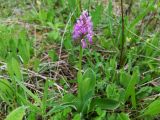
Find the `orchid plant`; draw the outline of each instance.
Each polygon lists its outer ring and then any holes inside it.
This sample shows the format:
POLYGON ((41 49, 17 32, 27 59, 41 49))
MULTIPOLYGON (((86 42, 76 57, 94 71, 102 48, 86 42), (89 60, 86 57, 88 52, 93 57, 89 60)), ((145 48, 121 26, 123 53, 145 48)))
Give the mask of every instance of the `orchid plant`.
POLYGON ((91 19, 91 17, 88 12, 87 10, 84 10, 82 13, 74 26, 73 35, 73 39, 77 41, 78 40, 82 41, 81 42, 80 50, 79 59, 79 72, 81 72, 81 68, 82 60, 83 51, 82 48, 86 48, 87 46, 87 39, 89 43, 92 44, 93 40, 92 40, 94 32, 93 34, 93 23, 91 19))

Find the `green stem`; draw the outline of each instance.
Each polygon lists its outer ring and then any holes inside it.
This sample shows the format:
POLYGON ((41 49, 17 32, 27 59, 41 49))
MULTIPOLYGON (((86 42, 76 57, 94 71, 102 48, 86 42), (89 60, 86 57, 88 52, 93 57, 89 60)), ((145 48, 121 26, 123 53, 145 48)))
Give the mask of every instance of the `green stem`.
POLYGON ((80 45, 79 58, 79 64, 78 68, 79 66, 79 71, 83 70, 82 69, 82 63, 83 51, 82 47, 80 45))
POLYGON ((81 46, 80 45, 79 58, 78 71, 77 75, 78 85, 78 96, 81 97, 80 94, 81 96, 80 92, 80 89, 82 77, 82 71, 81 73, 82 68, 82 64, 83 50, 81 46))

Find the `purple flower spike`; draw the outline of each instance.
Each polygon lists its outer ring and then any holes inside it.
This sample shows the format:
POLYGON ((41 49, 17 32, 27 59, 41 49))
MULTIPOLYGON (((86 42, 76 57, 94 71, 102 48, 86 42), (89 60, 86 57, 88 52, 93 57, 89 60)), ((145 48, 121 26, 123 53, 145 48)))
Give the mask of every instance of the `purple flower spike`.
POLYGON ((87 46, 86 39, 88 39, 89 43, 92 44, 93 30, 93 24, 91 20, 91 18, 88 13, 87 11, 83 11, 80 17, 77 21, 75 25, 74 24, 73 37, 74 40, 79 40, 77 39, 81 40, 82 48, 86 48, 87 46))

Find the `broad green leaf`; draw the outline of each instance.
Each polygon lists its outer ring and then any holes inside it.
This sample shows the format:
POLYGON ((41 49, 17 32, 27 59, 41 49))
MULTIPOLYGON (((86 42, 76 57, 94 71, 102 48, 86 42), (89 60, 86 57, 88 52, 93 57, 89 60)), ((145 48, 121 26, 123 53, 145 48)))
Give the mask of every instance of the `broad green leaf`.
POLYGON ((147 107, 148 108, 144 110, 144 114, 142 115, 147 115, 154 116, 160 114, 160 99, 158 99, 154 101, 147 107))
POLYGON ((18 108, 17 108, 10 113, 5 120, 22 120, 24 115, 25 115, 25 111, 27 107, 23 106, 22 106, 18 108))
POLYGON ((90 69, 87 69, 81 79, 78 80, 78 97, 80 102, 79 103, 78 111, 81 112, 87 112, 87 109, 89 105, 89 103, 94 93, 96 81, 96 76, 93 70, 89 68, 90 69))
POLYGON ((113 110, 119 107, 119 102, 114 100, 108 99, 103 98, 105 99, 101 98, 103 99, 100 98, 95 98, 97 99, 92 99, 91 103, 90 107, 91 105, 90 109, 91 107, 91 110, 95 108, 96 107, 100 107, 102 109, 113 110))
POLYGON ((89 68, 89 69, 86 70, 82 78, 79 82, 78 84, 79 86, 79 95, 81 100, 84 101, 88 99, 93 95, 96 82, 96 76, 93 70, 89 68))
POLYGON ((135 86, 136 84, 139 80, 139 75, 140 77, 139 72, 137 67, 133 72, 133 74, 129 83, 127 87, 126 94, 125 95, 125 99, 126 101, 129 97, 130 95, 131 97, 131 99, 132 105, 135 109, 136 107, 136 101, 135 90, 135 86))
POLYGON ((22 76, 19 63, 18 62, 15 58, 11 58, 7 64, 7 69, 10 75, 14 80, 15 76, 18 80, 22 80, 22 76))
POLYGON ((52 114, 63 110, 69 107, 74 108, 76 107, 73 105, 57 105, 53 106, 53 108, 47 113, 47 117, 49 115, 53 115, 52 114))
POLYGON ((18 46, 20 57, 22 57, 23 61, 21 62, 25 62, 23 63, 27 64, 30 58, 30 48, 31 50, 30 46, 31 46, 30 42, 23 39, 21 39, 18 46))
POLYGON ((120 84, 123 85, 126 89, 131 79, 131 75, 126 72, 127 71, 122 70, 121 72, 120 70, 120 84))

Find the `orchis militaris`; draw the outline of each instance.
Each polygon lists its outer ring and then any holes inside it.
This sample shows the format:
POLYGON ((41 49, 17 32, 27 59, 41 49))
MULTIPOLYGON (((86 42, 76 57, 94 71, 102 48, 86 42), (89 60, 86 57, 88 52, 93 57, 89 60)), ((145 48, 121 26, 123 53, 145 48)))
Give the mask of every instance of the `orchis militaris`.
POLYGON ((82 48, 86 48, 87 46, 86 40, 88 39, 89 43, 92 44, 93 30, 93 24, 91 20, 91 16, 88 15, 90 14, 86 11, 83 11, 80 17, 77 21, 75 25, 74 26, 73 35, 73 39, 76 40, 81 40, 81 44, 82 48))
POLYGON ((86 10, 84 11, 83 11, 76 23, 75 22, 73 33, 73 39, 77 41, 77 40, 79 41, 80 39, 81 43, 79 54, 79 63, 78 67, 79 69, 78 76, 78 80, 80 80, 82 76, 81 69, 82 71, 82 65, 83 49, 81 48, 86 48, 87 46, 87 39, 91 45, 92 44, 93 30, 93 24, 91 20, 91 16, 89 16, 89 14, 86 10))

